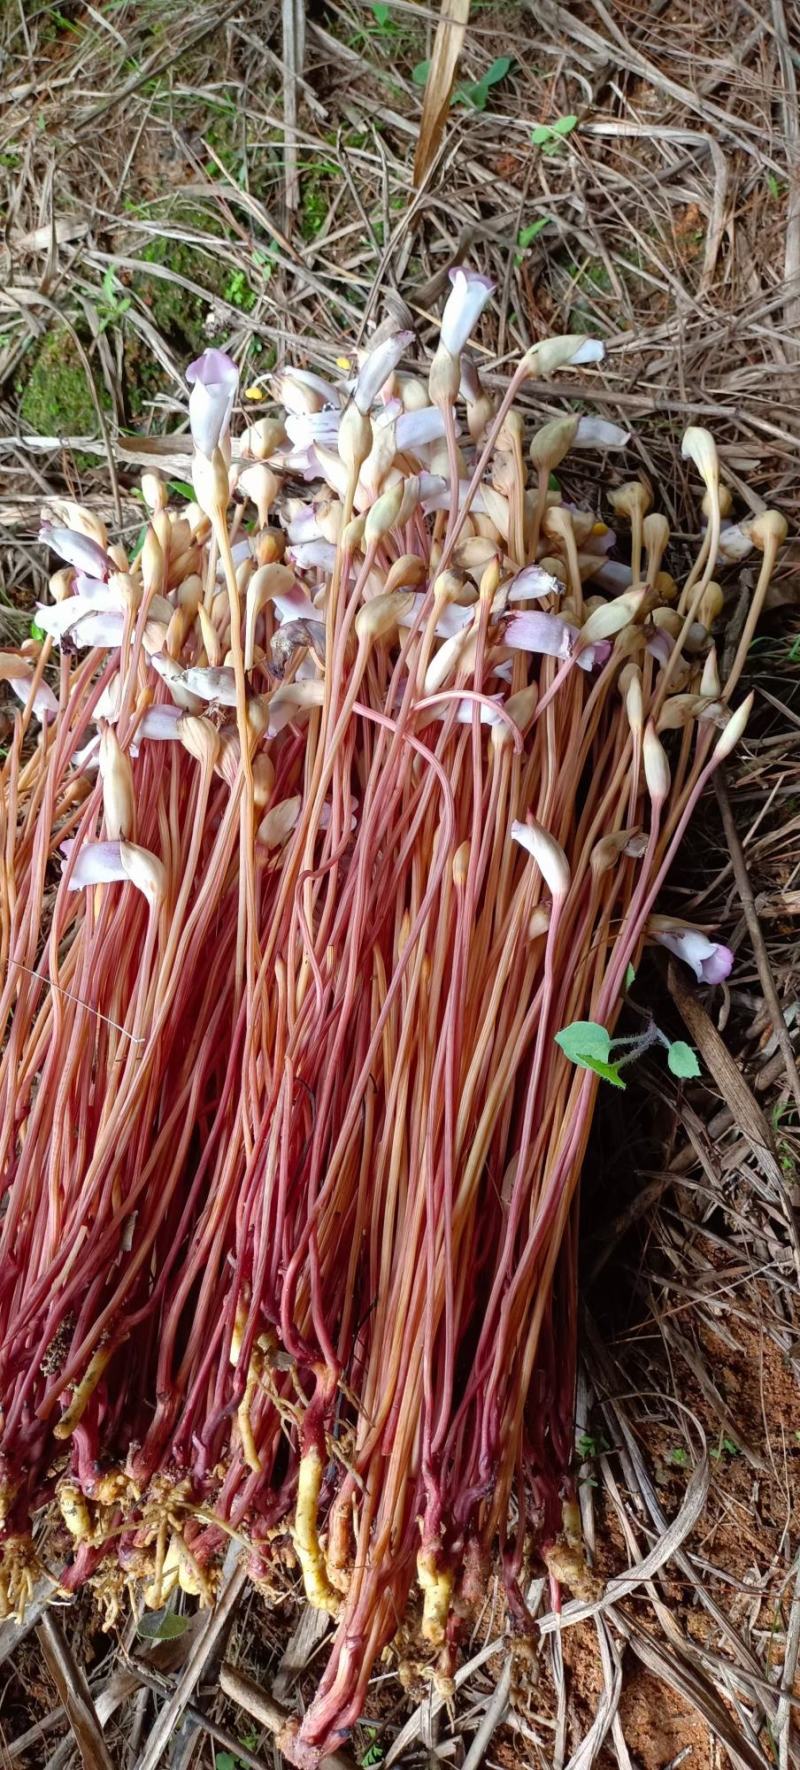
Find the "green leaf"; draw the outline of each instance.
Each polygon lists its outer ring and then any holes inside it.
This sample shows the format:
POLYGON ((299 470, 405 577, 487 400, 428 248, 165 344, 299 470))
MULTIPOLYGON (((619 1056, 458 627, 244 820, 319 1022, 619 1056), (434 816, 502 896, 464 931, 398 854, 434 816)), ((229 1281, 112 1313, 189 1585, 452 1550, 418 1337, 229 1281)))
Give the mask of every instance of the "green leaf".
POLYGON ((535 240, 552 219, 550 216, 541 216, 530 224, 520 229, 517 240, 518 245, 522 250, 527 249, 535 240))
POLYGON ((696 1053, 690 1045, 682 1041, 675 1041, 670 1044, 667 1056, 668 1068, 673 1075, 682 1078, 693 1078, 699 1076, 701 1072, 700 1067, 696 1053))
POLYGON ((626 991, 630 989, 635 981, 636 977, 636 970, 630 962, 626 968, 624 982, 624 986, 626 991))
POLYGON ((430 68, 430 58, 416 64, 411 73, 411 78, 413 83, 419 86, 425 86, 430 68))
POLYGON ((498 57, 491 65, 479 82, 482 86, 490 87, 502 81, 508 74, 514 64, 512 57, 498 57))
POLYGON ((574 114, 570 114, 558 119, 552 124, 540 124, 534 127, 531 134, 532 143, 551 151, 558 145, 558 141, 569 135, 577 127, 578 117, 574 114))
POLYGON ((30 636, 38 643, 43 643, 47 636, 45 630, 40 627, 35 620, 32 620, 30 627, 30 636))
POLYGON ((219 1751, 215 1753, 215 1764, 216 1770, 238 1770, 239 1761, 234 1755, 227 1751, 219 1751))
POLYGON ((148 1640, 165 1641, 180 1638, 190 1626, 190 1618, 168 1611, 159 1611, 144 1615, 140 1620, 137 1629, 138 1635, 148 1640))
POLYGON ((372 0, 371 9, 379 25, 383 27, 391 26, 392 22, 390 7, 381 0, 372 0))
POLYGON ((172 479, 167 482, 170 490, 192 502, 194 501, 195 496, 194 489, 190 483, 186 481, 178 479, 172 479))
POLYGON ((451 102, 456 103, 468 104, 479 111, 485 110, 488 98, 488 88, 480 82, 475 84, 458 88, 454 93, 451 102))
POLYGON ((586 1063, 589 1058, 606 1062, 610 1056, 611 1038, 606 1027, 590 1021, 576 1021, 559 1031, 555 1036, 556 1043, 570 1060, 577 1063, 586 1063))
POLYGON ((620 1089, 625 1090, 626 1084, 621 1077, 618 1064, 606 1062, 596 1058, 587 1058, 581 1065, 579 1061, 579 1067, 584 1067, 591 1070, 603 1079, 620 1089))
POLYGON ((686 1467, 689 1461, 689 1457, 685 1448, 681 1446, 677 1446, 668 1451, 666 1460, 671 1464, 677 1467, 686 1467))

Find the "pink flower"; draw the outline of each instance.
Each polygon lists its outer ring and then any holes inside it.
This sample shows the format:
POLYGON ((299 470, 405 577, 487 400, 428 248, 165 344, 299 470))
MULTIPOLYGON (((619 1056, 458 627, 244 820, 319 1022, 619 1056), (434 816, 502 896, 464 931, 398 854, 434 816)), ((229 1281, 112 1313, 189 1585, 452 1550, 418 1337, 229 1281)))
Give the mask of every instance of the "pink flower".
POLYGON ((715 984, 724 981, 729 975, 734 962, 734 953, 726 945, 709 940, 707 936, 699 930, 687 927, 674 929, 654 928, 657 942, 693 969, 698 983, 715 984))
POLYGON ((203 455, 211 456, 228 433, 231 414, 239 380, 239 372, 233 360, 224 352, 210 348, 187 367, 186 377, 191 389, 189 405, 190 428, 195 446, 203 455))
POLYGON ((440 335, 442 344, 452 357, 459 358, 482 312, 493 292, 495 286, 490 279, 462 267, 456 267, 448 273, 453 287, 446 303, 442 318, 440 335))

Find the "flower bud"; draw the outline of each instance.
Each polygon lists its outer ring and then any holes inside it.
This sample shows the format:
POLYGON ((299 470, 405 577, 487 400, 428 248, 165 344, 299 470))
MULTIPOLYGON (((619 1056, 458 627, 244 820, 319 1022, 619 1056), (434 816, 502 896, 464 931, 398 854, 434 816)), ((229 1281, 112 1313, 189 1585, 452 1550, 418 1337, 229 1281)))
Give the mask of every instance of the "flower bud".
POLYGON ((73 567, 64 567, 49 576, 48 587, 53 601, 60 602, 71 594, 72 586, 75 576, 73 567))
POLYGON ((372 504, 366 514, 364 529, 364 539, 367 546, 375 544, 384 538, 396 524, 403 502, 405 491, 405 482, 399 479, 372 504))
POLYGON ((368 414, 361 411, 354 401, 345 410, 339 424, 337 443, 339 458, 352 476, 357 476, 370 451, 372 443, 372 425, 368 414))
POLYGON ((665 700, 658 716, 657 727, 658 731, 683 729, 692 719, 698 716, 703 707, 703 698, 691 693, 673 694, 665 700))
POLYGON ((219 735, 212 723, 206 718, 199 715, 183 714, 179 722, 178 731, 180 739, 188 753, 211 773, 219 758, 221 745, 219 735))
POLYGON ((646 588, 625 592, 612 600, 595 608, 585 621, 580 631, 578 643, 580 648, 611 638, 635 620, 642 607, 646 594, 646 588))
POLYGON ((648 721, 645 731, 643 745, 643 758, 645 777, 649 793, 654 805, 661 806, 669 795, 671 781, 671 776, 666 752, 657 735, 652 721, 648 721))
POLYGON ((488 393, 484 393, 475 401, 467 404, 467 426, 472 442, 477 444, 484 435, 495 414, 495 402, 488 393))
POLYGON ((719 493, 719 462, 716 444, 712 435, 706 428, 698 426, 689 426, 685 432, 682 441, 681 452, 684 459, 690 459, 697 468, 713 501, 712 508, 716 505, 719 493))
POLYGON ((252 764, 254 803, 257 809, 261 810, 268 804, 274 786, 275 770, 271 759, 265 752, 261 752, 253 758, 252 764))
POLYGON ((530 456, 533 466, 541 473, 548 473, 555 470, 572 447, 578 427, 579 419, 576 414, 557 418, 545 424, 535 433, 530 446, 530 456))
POLYGON ((584 363, 601 361, 605 352, 602 343, 583 334, 566 334, 542 340, 528 351, 524 360, 529 375, 545 379, 559 369, 569 365, 579 366, 584 363))
POLYGON ((227 509, 229 498, 228 470, 221 452, 217 447, 211 457, 197 452, 192 461, 192 479, 198 506, 212 520, 221 519, 227 509))
POLYGON ((256 839, 261 845, 271 849, 282 847, 290 838, 299 820, 302 804, 302 796, 298 794, 281 801, 270 810, 261 821, 256 832, 256 839))
POLYGON ((114 727, 109 725, 102 730, 99 749, 99 770, 103 785, 103 807, 107 838, 112 841, 133 836, 134 831, 135 811, 132 767, 130 757, 121 750, 114 727))
POLYGON ((452 406, 458 397, 460 382, 460 367, 458 357, 451 354, 444 343, 440 343, 433 358, 428 379, 428 391, 431 403, 437 406, 452 406))
POLYGON ((716 698, 720 693, 721 688, 716 649, 713 645, 705 659, 701 678, 700 691, 701 695, 705 697, 716 698))
POLYGON ((122 868, 127 878, 154 904, 165 897, 167 883, 166 872, 162 862, 148 850, 123 839, 120 843, 120 859, 122 868))
POLYGON ((238 486, 256 507, 260 529, 266 527, 270 511, 278 494, 279 482, 274 472, 261 462, 242 470, 239 475, 238 486))
POLYGON ((627 718, 632 733, 641 732, 643 724, 643 702, 641 673, 638 665, 629 662, 620 673, 619 688, 624 698, 627 718))
POLYGON ((624 516, 631 522, 636 514, 643 520, 652 502, 652 494, 650 488, 641 480, 634 480, 623 485, 609 494, 609 500, 616 514, 624 516))
POLYGON ((631 836, 634 832, 628 829, 623 829, 600 839, 593 847, 590 857, 590 865, 593 875, 599 876, 610 870, 625 852, 631 836))
POLYGON ((761 551, 767 552, 771 546, 776 550, 785 541, 788 531, 788 525, 785 517, 779 511, 767 509, 749 523, 749 532, 753 542, 761 551))
POLYGON ((243 458, 261 462, 273 455, 285 439, 285 427, 281 420, 263 418, 256 421, 245 429, 239 439, 239 445, 243 458))
POLYGON ((161 475, 151 470, 146 470, 141 477, 141 488, 145 506, 151 514, 166 508, 167 504, 167 490, 161 475))
POLYGON ((520 843, 534 858, 554 899, 560 900, 566 897, 570 884, 570 869, 565 853, 551 833, 529 816, 525 822, 513 821, 511 828, 512 839, 520 843))
POLYGON ((413 589, 426 582, 427 576, 427 562, 417 555, 403 555, 393 563, 386 577, 385 584, 386 591, 393 591, 399 588, 413 589))
POLYGON ((713 756, 716 761, 721 762, 732 752, 743 736, 754 704, 755 693, 751 692, 731 716, 715 746, 713 756))
POLYGON ((706 587, 701 600, 698 611, 698 622, 708 632, 721 613, 724 605, 724 598, 722 590, 718 583, 711 581, 706 587))
MULTIPOLYGON (((718 501, 720 516, 724 518, 728 517, 732 511, 733 503, 732 495, 728 486, 721 482, 718 491, 718 501)), ((702 498, 701 507, 704 517, 708 520, 712 514, 713 500, 707 491, 702 498)))
POLYGON ((395 592, 385 592, 377 595, 361 606, 355 616, 355 632, 360 643, 372 643, 385 638, 394 631, 398 623, 413 607, 413 595, 395 592))

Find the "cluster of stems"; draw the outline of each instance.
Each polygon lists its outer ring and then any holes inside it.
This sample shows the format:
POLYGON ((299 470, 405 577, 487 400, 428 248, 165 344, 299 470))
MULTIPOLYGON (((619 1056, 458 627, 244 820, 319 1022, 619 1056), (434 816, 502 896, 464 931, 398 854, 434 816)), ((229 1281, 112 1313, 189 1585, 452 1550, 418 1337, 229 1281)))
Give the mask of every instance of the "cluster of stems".
POLYGON ((130 559, 86 509, 56 506, 44 537, 63 560, 39 619, 46 636, 3 658, 0 674, 19 699, 2 787, 0 1147, 0 1601, 19 1608, 43 1567, 61 1592, 93 1579, 108 1602, 126 1586, 158 1607, 180 1589, 208 1602, 231 1533, 246 1543, 253 1576, 273 1587, 302 1576, 308 1600, 337 1619, 317 1698, 282 1743, 296 1764, 315 1765, 358 1718, 375 1661, 405 1619, 435 1675, 451 1677, 460 1632, 500 1558, 513 1626, 526 1628, 521 1576, 535 1553, 557 1573, 579 1561, 572 1480, 578 1186, 599 1078, 563 1056, 554 1034, 577 1019, 613 1027, 658 894, 705 783, 742 733, 748 709, 730 704, 784 530, 775 513, 734 526, 709 433, 692 429, 683 444, 704 481, 706 526, 695 564, 682 586, 663 569, 669 534, 638 480, 614 493, 624 563, 610 559, 614 533, 549 487, 567 449, 621 440, 574 417, 544 424, 531 441, 532 483, 514 396, 521 382, 591 356, 590 340, 550 339, 527 358, 495 407, 465 349, 487 285, 458 271, 428 382, 403 368, 411 340, 384 335, 344 389, 299 371, 275 378, 275 415, 230 438, 236 372, 216 351, 192 367, 196 503, 181 506, 148 474, 146 535, 130 559), (746 544, 763 555, 749 618, 727 681, 720 683, 711 629, 722 611, 717 563, 746 544))

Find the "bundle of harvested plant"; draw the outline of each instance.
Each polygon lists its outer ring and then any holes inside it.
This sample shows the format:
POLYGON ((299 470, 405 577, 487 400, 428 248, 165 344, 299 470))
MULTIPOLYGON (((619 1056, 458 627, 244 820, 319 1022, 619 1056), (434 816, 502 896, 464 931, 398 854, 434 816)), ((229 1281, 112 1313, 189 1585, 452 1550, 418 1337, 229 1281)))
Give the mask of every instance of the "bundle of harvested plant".
POLYGON ((599 1076, 618 1083, 627 1047, 609 1048, 631 965, 649 931, 713 982, 728 959, 703 932, 648 923, 702 788, 744 731, 749 706, 729 707, 785 526, 768 511, 743 536, 764 558, 749 618, 727 683, 720 684, 711 630, 723 602, 713 576, 724 543, 717 455, 707 431, 688 430, 683 445, 705 483, 707 526, 698 557, 682 588, 662 569, 669 533, 638 481, 615 492, 615 511, 630 525, 630 566, 609 561, 614 534, 550 490, 550 475, 570 448, 623 446, 626 434, 590 418, 550 420, 533 436, 531 489, 515 395, 523 380, 600 357, 600 346, 580 336, 546 340, 523 361, 496 411, 465 348, 490 285, 458 270, 427 382, 401 369, 412 335, 384 333, 344 389, 300 369, 275 377, 280 414, 229 437, 238 379, 230 358, 211 350, 190 369, 196 503, 172 508, 163 485, 146 475, 147 533, 131 560, 85 509, 61 505, 42 534, 61 562, 37 619, 47 638, 8 658, 3 673, 21 702, 3 775, 1 1335, 3 1590, 7 1606, 24 1603, 34 1567, 47 1560, 63 1590, 93 1578, 109 1603, 124 1582, 158 1606, 177 1588, 211 1599, 220 1551, 233 1529, 250 1543, 253 1576, 275 1585, 299 1564, 308 1599, 339 1619, 317 1699, 283 1745, 295 1762, 310 1765, 359 1715, 373 1663, 407 1614, 429 1666, 450 1677, 461 1625, 499 1551, 515 1628, 527 1627, 519 1577, 526 1557, 542 1553, 554 1579, 583 1579, 570 1478, 576 1315, 576 1194, 599 1076))

